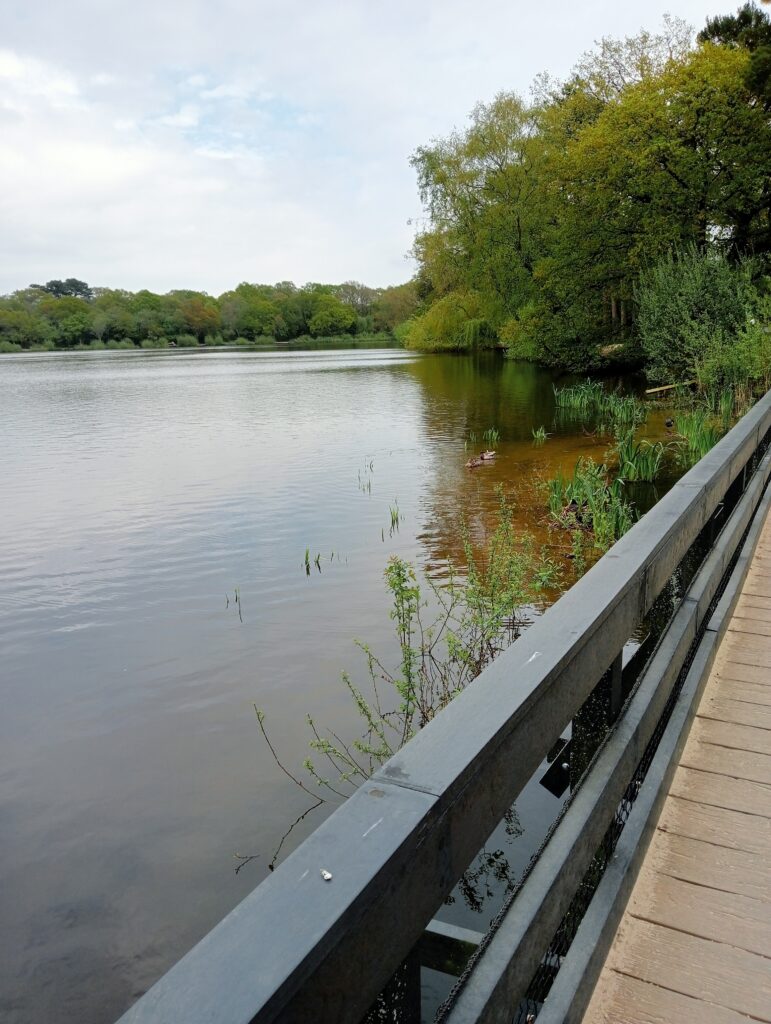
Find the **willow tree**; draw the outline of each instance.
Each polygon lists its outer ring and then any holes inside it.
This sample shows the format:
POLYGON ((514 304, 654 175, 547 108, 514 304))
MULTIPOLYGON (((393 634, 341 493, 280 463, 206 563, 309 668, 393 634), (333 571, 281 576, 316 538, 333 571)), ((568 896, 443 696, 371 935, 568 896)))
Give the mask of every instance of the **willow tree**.
POLYGON ((456 338, 495 338, 498 327, 532 296, 532 269, 541 253, 544 218, 541 197, 543 146, 534 109, 512 93, 502 93, 491 104, 479 104, 472 113, 468 129, 418 149, 411 162, 417 171, 421 197, 428 215, 428 227, 416 237, 414 251, 424 275, 430 282, 437 300, 457 296, 443 307, 453 310, 453 323, 467 306, 478 327, 454 334, 456 338))

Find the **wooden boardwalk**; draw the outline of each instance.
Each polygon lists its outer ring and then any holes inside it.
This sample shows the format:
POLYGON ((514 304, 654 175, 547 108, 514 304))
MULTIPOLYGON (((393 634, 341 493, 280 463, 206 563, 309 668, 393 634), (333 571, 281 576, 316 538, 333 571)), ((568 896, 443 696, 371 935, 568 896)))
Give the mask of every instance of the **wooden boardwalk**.
POLYGON ((584 1018, 584 1024, 737 1024, 751 1020, 771 1022, 771 515, 766 522, 728 630, 721 645, 638 878, 584 1018))

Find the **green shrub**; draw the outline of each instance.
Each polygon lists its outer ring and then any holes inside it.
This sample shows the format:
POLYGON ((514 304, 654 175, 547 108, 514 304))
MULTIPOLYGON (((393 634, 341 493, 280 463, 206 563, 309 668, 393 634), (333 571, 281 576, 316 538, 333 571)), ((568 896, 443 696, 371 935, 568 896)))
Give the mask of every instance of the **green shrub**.
POLYGON ((119 350, 134 349, 136 346, 132 339, 124 338, 119 340, 115 339, 110 339, 106 344, 106 348, 110 350, 119 350))
POLYGON ((222 346, 226 343, 222 335, 218 333, 210 333, 205 336, 204 343, 207 347, 218 347, 222 346))
POLYGON ((696 371, 700 389, 713 398, 730 389, 733 393, 737 411, 742 412, 748 408, 757 393, 763 393, 771 387, 771 319, 768 299, 758 309, 755 316, 748 317, 745 323, 733 337, 726 337, 723 332, 715 332, 706 342, 703 354, 696 362, 696 371))
POLYGON ((21 344, 0 339, 0 353, 17 353, 23 350, 21 344))
POLYGON ((175 337, 176 346, 186 348, 197 347, 198 342, 195 336, 191 334, 180 334, 175 337))
POLYGON ((673 252, 641 274, 636 296, 638 306, 637 325, 650 379, 674 384, 695 376, 697 364, 707 351, 728 346, 750 317, 755 317, 759 297, 752 283, 753 265, 749 260, 733 267, 723 255, 711 250, 702 252, 691 246, 673 252))
POLYGON ((141 340, 140 347, 143 349, 165 349, 169 347, 168 339, 164 338, 146 338, 141 340))

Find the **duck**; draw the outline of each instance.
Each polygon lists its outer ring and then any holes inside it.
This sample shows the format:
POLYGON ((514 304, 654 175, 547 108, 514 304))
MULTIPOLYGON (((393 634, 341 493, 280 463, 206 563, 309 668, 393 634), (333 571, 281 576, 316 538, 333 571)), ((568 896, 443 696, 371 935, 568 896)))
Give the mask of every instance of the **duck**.
POLYGON ((496 452, 491 450, 483 451, 479 456, 470 458, 466 464, 466 468, 471 468, 469 469, 477 468, 487 462, 494 460, 496 456, 496 452))

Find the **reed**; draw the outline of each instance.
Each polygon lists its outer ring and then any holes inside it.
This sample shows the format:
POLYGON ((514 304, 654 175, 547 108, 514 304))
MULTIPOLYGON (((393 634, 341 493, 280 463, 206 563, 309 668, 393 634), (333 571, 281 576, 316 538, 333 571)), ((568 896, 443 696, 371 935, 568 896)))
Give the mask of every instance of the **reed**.
POLYGON ((550 436, 547 432, 544 426, 540 426, 540 427, 532 429, 533 443, 535 445, 541 445, 545 443, 546 439, 550 436))
POLYGON ((580 458, 576 464, 572 477, 566 477, 561 473, 547 482, 548 507, 553 521, 557 526, 574 531, 583 530, 593 535, 595 548, 605 551, 632 526, 636 518, 633 507, 624 497, 622 477, 609 480, 608 468, 605 464, 599 465, 590 459, 580 458))
POLYGON ((647 440, 635 441, 634 431, 630 430, 618 436, 612 452, 618 459, 619 474, 624 480, 635 481, 654 482, 659 475, 666 453, 671 447, 660 442, 653 443, 647 440))
POLYGON ((400 524, 404 516, 400 512, 398 505, 398 501, 395 499, 394 505, 389 506, 390 522, 390 528, 389 532, 390 536, 393 536, 394 532, 398 532, 400 524))
POLYGON ((707 409, 697 409, 690 412, 680 414, 676 417, 675 428, 678 435, 678 459, 681 465, 690 466, 694 464, 707 454, 722 436, 721 430, 716 426, 707 409))
POLYGON ((562 388, 553 387, 556 405, 559 411, 583 419, 593 418, 601 428, 610 432, 622 426, 636 426, 644 422, 647 416, 646 406, 633 395, 622 395, 617 391, 607 391, 600 382, 587 380, 578 384, 562 388))

